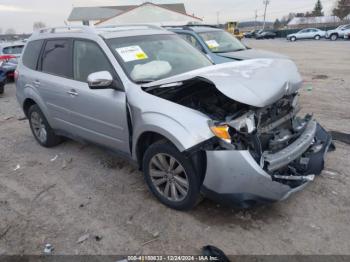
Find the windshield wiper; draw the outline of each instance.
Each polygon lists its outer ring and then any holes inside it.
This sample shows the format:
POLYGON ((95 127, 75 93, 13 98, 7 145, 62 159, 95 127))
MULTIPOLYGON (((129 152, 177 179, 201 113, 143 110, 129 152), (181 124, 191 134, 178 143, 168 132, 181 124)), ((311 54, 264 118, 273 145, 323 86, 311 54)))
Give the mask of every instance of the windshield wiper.
POLYGON ((150 83, 156 81, 154 80, 140 80, 135 83, 140 84, 145 84, 150 83))
POLYGON ((245 48, 241 48, 241 49, 230 50, 226 51, 215 51, 212 53, 226 53, 235 52, 247 50, 245 48))

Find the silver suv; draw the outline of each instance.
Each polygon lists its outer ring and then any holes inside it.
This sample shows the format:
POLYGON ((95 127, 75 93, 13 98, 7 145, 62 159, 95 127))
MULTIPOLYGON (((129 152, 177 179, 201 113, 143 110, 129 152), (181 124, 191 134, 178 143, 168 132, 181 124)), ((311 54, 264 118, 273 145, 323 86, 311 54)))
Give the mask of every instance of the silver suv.
POLYGON ((297 117, 299 110, 298 93, 302 80, 294 63, 285 59, 276 60, 264 59, 235 62, 213 66, 205 56, 175 34, 157 27, 140 25, 98 28, 82 27, 45 29, 35 34, 30 38, 18 67, 17 82, 17 98, 29 121, 34 137, 42 146, 51 147, 58 145, 64 137, 91 142, 120 153, 138 164, 152 193, 165 205, 180 210, 188 210, 195 206, 202 195, 226 203, 248 207, 258 203, 269 203, 283 199, 305 187, 323 169, 324 157, 331 143, 331 139, 327 132, 309 115, 303 118, 297 117))

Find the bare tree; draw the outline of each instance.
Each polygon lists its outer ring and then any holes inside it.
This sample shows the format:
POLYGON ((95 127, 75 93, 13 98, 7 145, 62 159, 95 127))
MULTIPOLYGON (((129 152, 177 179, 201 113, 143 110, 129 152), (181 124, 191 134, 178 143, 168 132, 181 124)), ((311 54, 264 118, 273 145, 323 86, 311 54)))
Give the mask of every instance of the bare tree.
POLYGON ((335 15, 342 19, 348 15, 349 13, 350 15, 350 0, 338 0, 336 7, 333 10, 333 15, 335 15))
POLYGON ((40 21, 36 22, 34 22, 33 25, 33 30, 35 31, 41 29, 41 28, 45 28, 46 26, 46 24, 44 22, 40 21))
POLYGON ((16 33, 15 29, 11 28, 10 28, 6 30, 5 33, 6 34, 11 35, 12 34, 16 34, 16 33))

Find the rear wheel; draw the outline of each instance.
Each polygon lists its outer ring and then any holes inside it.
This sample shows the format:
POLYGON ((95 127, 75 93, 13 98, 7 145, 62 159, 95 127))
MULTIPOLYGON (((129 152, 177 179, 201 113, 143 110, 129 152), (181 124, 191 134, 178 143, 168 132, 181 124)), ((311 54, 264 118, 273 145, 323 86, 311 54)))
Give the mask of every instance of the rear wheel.
POLYGON ((321 37, 318 35, 317 35, 313 38, 316 40, 320 40, 321 37))
POLYGON ((189 210, 195 206, 200 198, 200 178, 193 167, 192 161, 188 158, 187 158, 170 143, 165 141, 162 141, 151 145, 146 152, 143 161, 143 169, 146 182, 150 190, 160 202, 171 208, 179 210, 189 210))
POLYGON ((61 143, 62 142, 62 138, 56 135, 53 130, 50 126, 44 115, 40 109, 37 105, 32 105, 34 106, 31 106, 28 112, 28 117, 30 125, 30 127, 35 138, 39 144, 45 147, 53 147, 61 143))

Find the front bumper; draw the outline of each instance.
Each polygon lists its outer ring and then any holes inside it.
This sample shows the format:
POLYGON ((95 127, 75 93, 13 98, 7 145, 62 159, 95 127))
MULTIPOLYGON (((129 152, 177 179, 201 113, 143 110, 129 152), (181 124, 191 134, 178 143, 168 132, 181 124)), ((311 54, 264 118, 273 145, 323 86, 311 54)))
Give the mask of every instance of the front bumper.
POLYGON ((245 208, 257 204, 264 204, 284 200, 294 193, 299 191, 306 187, 312 180, 313 176, 320 174, 324 167, 324 160, 332 141, 331 137, 321 126, 317 124, 313 141, 318 142, 317 145, 320 145, 316 153, 312 144, 303 151, 304 155, 290 161, 291 163, 308 158, 308 162, 305 164, 303 173, 299 175, 291 176, 290 173, 280 173, 287 168, 271 172, 260 166, 251 155, 249 151, 236 151, 232 150, 212 151, 207 151, 207 169, 201 192, 207 197, 224 204, 237 205, 245 208))

